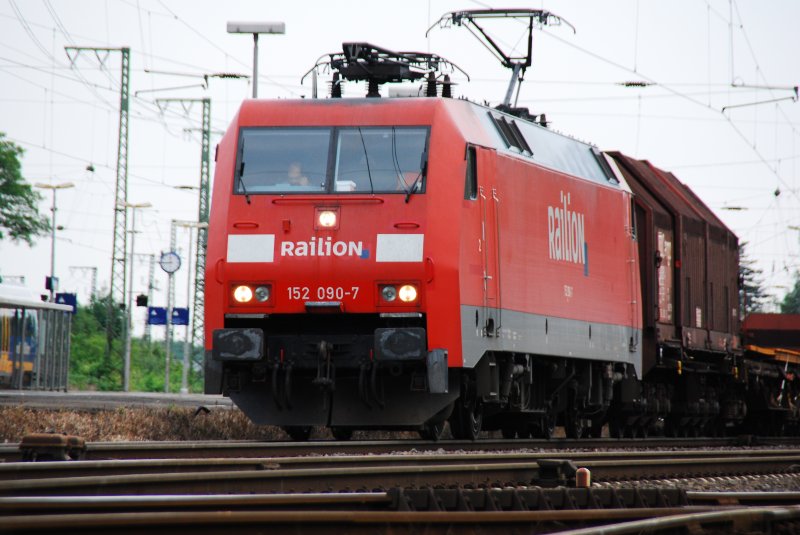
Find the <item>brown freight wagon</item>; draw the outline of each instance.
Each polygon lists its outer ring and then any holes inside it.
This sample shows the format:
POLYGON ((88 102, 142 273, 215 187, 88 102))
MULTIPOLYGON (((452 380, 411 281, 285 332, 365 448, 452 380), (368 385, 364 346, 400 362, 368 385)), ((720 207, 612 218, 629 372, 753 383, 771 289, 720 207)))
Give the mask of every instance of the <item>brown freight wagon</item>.
POLYGON ((715 361, 717 357, 740 352, 738 290, 738 239, 691 190, 670 173, 657 168, 647 161, 634 159, 618 152, 610 152, 635 195, 635 209, 642 285, 643 335, 643 371, 645 375, 664 355, 681 360, 687 355, 694 359, 715 361))
POLYGON ((782 349, 800 352, 800 314, 784 314, 752 313, 747 316, 742 324, 742 333, 746 343, 750 346, 756 346, 760 348, 782 349))

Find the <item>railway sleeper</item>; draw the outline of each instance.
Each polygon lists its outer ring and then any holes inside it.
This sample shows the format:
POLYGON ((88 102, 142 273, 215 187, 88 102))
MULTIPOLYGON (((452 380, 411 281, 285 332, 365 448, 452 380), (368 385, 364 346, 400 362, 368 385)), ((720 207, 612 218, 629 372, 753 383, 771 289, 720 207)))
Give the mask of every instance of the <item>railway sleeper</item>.
POLYGON ((80 460, 84 458, 86 450, 85 440, 81 437, 73 435, 67 435, 60 433, 33 433, 24 436, 19 445, 23 460, 28 462, 35 461, 43 462, 50 461, 57 461, 80 460))
POLYGON ((607 488, 532 488, 523 489, 431 489, 410 489, 394 488, 389 490, 390 502, 389 509, 399 511, 534 511, 557 510, 620 509, 687 506, 689 502, 685 490, 674 488, 627 488, 623 489, 607 488))

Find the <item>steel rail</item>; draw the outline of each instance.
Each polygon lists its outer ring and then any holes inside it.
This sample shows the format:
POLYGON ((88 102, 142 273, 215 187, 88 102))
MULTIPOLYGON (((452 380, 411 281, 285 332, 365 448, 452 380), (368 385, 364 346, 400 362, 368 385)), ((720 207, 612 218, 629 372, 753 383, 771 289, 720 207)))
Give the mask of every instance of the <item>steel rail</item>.
MULTIPOLYGON (((240 441, 163 441, 141 442, 90 442, 86 444, 85 460, 148 458, 234 457, 262 457, 328 454, 388 453, 403 451, 502 451, 526 449, 555 451, 581 449, 635 448, 639 449, 670 448, 714 448, 755 444, 774 445, 800 445, 800 438, 754 438, 749 436, 711 439, 701 438, 597 439, 532 439, 460 441, 448 440, 437 442, 413 440, 373 440, 340 442, 336 441, 284 442, 240 441)), ((0 445, 0 459, 9 462, 20 460, 21 454, 18 444, 0 445)))
MULTIPOLYGON (((303 492, 349 490, 369 490, 393 487, 456 486, 530 485, 538 483, 543 474, 542 459, 532 463, 530 455, 527 462, 500 462, 484 459, 460 459, 454 454, 446 464, 436 459, 413 458, 410 464, 401 462, 404 456, 391 456, 393 460, 383 464, 359 465, 360 458, 330 458, 340 460, 335 467, 308 467, 287 458, 285 465, 262 465, 253 470, 228 470, 224 465, 213 471, 193 471, 181 473, 166 473, 162 470, 133 474, 79 477, 59 477, 0 481, 0 496, 61 495, 87 494, 91 495, 209 493, 276 492, 296 491, 303 492)), ((738 454, 728 456, 681 458, 657 457, 619 460, 575 459, 572 465, 590 468, 594 481, 624 480, 740 474, 785 473, 796 469, 800 462, 800 455, 742 456, 738 454)))
POLYGON ((582 467, 588 468, 592 474, 593 480, 633 480, 678 477, 695 477, 725 475, 738 475, 776 473, 783 473, 796 470, 800 459, 797 455, 756 457, 722 456, 703 458, 684 458, 664 459, 657 464, 654 459, 631 459, 621 463, 617 461, 589 460, 581 463, 582 467))
POLYGON ((678 514, 707 512, 708 508, 681 507, 677 508, 648 508, 626 509, 543 511, 475 512, 312 511, 201 511, 189 512, 175 511, 136 513, 62 514, 35 516, 14 516, 2 518, 4 528, 11 532, 72 533, 87 529, 112 530, 116 533, 142 532, 153 533, 195 533, 217 532, 222 528, 235 529, 237 535, 249 526, 261 533, 300 529, 317 533, 389 533, 424 528, 426 533, 487 533, 507 533, 516 526, 529 530, 533 525, 547 523, 609 522, 645 518, 673 517, 678 514))
POLYGON ((740 492, 736 491, 726 492, 691 491, 686 493, 687 498, 692 503, 697 505, 706 504, 713 504, 726 506, 735 505, 791 505, 800 504, 800 492, 788 491, 790 492, 770 492, 766 491, 746 492, 740 492))
MULTIPOLYGON (((229 471, 273 470, 280 468, 329 468, 348 465, 368 466, 372 465, 391 466, 414 464, 442 464, 532 462, 553 458, 553 452, 486 452, 482 453, 418 454, 387 454, 360 456, 325 456, 246 458, 206 458, 111 460, 67 462, 60 461, 42 462, 14 462, 0 463, 0 481, 60 477, 124 475, 134 473, 175 473, 224 470, 229 471)), ((734 455, 738 457, 782 457, 795 456, 800 463, 800 449, 749 449, 730 452, 697 450, 687 451, 613 451, 560 453, 559 457, 568 459, 574 463, 581 464, 590 461, 620 461, 666 459, 698 459, 703 460, 734 455)))
POLYGON ((737 531, 744 531, 749 527, 756 523, 760 524, 794 520, 800 518, 800 505, 781 507, 750 507, 683 514, 622 523, 611 526, 598 527, 561 531, 559 535, 623 535, 631 533, 656 533, 678 528, 697 527, 707 524, 722 524, 735 526, 737 531))
MULTIPOLYGON (((11 497, 0 497, 0 514, 9 513, 33 512, 50 514, 67 511, 112 511, 119 512, 149 510, 216 510, 232 508, 281 508, 285 510, 295 508, 315 508, 356 510, 360 508, 383 508, 392 504, 393 496, 387 492, 350 492, 342 493, 260 494, 184 495, 63 496, 11 497)), ((696 507, 756 505, 794 505, 800 502, 800 492, 722 492, 691 491, 685 493, 690 505, 696 507)))
POLYGON ((4 497, 0 498, 0 513, 17 512, 35 512, 84 511, 89 510, 96 511, 109 510, 117 512, 144 510, 159 510, 216 509, 258 507, 279 507, 287 509, 295 507, 309 508, 313 507, 329 509, 336 508, 383 507, 391 503, 392 497, 386 492, 351 492, 347 493, 256 494, 186 495, 132 495, 110 496, 68 496, 4 497))
POLYGON ((462 485, 529 484, 538 478, 539 467, 537 463, 468 463, 460 465, 420 465, 295 469, 244 471, 194 472, 174 474, 165 473, 112 476, 39 479, 27 479, 0 482, 0 496, 63 495, 106 495, 135 494, 222 493, 311 492, 399 487, 410 488, 436 484, 457 486, 462 485))

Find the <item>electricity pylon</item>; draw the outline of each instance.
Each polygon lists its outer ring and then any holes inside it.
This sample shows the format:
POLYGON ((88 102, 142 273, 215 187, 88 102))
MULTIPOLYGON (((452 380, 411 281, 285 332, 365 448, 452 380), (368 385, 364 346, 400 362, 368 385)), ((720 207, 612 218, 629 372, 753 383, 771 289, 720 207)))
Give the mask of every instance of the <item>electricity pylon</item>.
POLYGON ((121 56, 120 111, 114 214, 114 222, 113 245, 107 327, 106 363, 110 363, 113 339, 120 333, 115 333, 114 310, 115 303, 125 304, 127 261, 127 180, 129 125, 129 93, 130 51, 129 47, 115 48, 93 47, 77 47, 67 46, 65 50, 72 66, 81 52, 92 51, 102 67, 111 52, 119 52, 121 56))
POLYGON ((207 226, 209 213, 210 155, 210 98, 199 99, 181 98, 164 99, 157 99, 157 105, 164 110, 171 103, 180 103, 188 115, 192 104, 198 102, 202 103, 202 128, 201 161, 199 193, 197 238, 196 243, 195 277, 192 322, 192 346, 197 347, 204 347, 204 297, 207 233, 207 226))

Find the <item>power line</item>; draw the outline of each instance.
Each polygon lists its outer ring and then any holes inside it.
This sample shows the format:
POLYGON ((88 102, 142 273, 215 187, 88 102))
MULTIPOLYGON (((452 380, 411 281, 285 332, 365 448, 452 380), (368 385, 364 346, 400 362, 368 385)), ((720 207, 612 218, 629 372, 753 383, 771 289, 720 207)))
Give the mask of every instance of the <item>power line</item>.
MULTIPOLYGON (((710 110, 721 114, 726 118, 728 123, 737 135, 742 138, 758 158, 777 179, 783 185, 789 189, 790 193, 799 199, 798 192, 794 191, 778 173, 768 165, 767 160, 759 150, 735 124, 731 118, 712 106, 704 103, 690 96, 668 86, 660 83, 646 75, 639 72, 635 73, 647 81, 658 85, 671 93, 704 109, 710 110)), ((551 37, 559 42, 584 53, 598 60, 623 70, 634 73, 627 67, 568 41, 542 28, 542 33, 551 37)))
POLYGON ((36 36, 14 0, 8 0, 17 17, 18 21, 35 45, 42 52, 44 56, 54 61, 55 60, 48 50, 41 43, 36 36))

